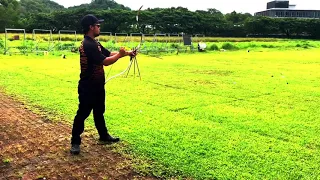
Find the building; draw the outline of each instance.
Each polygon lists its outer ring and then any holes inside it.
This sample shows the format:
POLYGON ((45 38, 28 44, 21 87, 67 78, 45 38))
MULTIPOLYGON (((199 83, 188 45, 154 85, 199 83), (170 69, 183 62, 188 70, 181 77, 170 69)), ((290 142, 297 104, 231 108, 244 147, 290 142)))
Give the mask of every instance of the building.
POLYGON ((320 10, 300 10, 295 8, 295 5, 291 5, 289 4, 289 0, 273 0, 275 1, 268 2, 267 5, 267 9, 264 11, 258 12, 253 15, 258 16, 278 17, 282 17, 301 18, 320 18, 320 10))

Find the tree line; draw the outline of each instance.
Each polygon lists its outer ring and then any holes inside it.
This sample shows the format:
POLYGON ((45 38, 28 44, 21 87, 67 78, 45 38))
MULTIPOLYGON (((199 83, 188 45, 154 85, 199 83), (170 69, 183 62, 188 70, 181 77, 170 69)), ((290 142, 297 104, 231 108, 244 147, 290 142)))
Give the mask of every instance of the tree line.
POLYGON ((140 12, 138 24, 136 18, 137 11, 124 6, 112 0, 93 0, 88 4, 67 8, 49 0, 23 0, 19 1, 13 0, 0 0, 0 31, 4 32, 4 28, 21 28, 30 33, 33 29, 50 29, 56 32, 59 30, 75 30, 81 33, 80 19, 86 14, 93 14, 105 20, 101 27, 101 31, 105 32, 120 33, 142 33, 146 34, 163 33, 177 34, 182 32, 186 34, 202 34, 206 36, 235 37, 245 37, 249 36, 268 37, 305 38, 320 39, 320 19, 280 18, 258 17, 247 13, 241 13, 233 12, 226 14, 221 13, 219 10, 212 8, 205 10, 191 11, 186 8, 181 7, 145 9, 140 12))

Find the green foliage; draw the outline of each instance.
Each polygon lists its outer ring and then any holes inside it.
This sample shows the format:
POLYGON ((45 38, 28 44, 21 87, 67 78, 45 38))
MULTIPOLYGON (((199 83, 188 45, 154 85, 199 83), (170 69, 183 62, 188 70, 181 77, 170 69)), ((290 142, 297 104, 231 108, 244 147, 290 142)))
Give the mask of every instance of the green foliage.
POLYGON ((261 45, 261 47, 266 48, 275 48, 275 46, 273 45, 268 45, 265 44, 261 45))
POLYGON ((123 6, 125 5, 119 4, 113 0, 92 0, 91 3, 87 4, 83 4, 78 6, 69 7, 69 9, 91 9, 106 10, 115 9, 130 10, 130 8, 123 6))
POLYGON ((77 48, 75 43, 70 42, 62 43, 64 42, 60 42, 56 44, 55 49, 58 51, 63 51, 67 50, 71 51, 71 50, 73 51, 77 48))
POLYGON ((220 49, 219 48, 216 44, 212 44, 209 46, 209 50, 215 51, 220 49))
MULTIPOLYGON (((264 48, 271 49, 297 49, 320 48, 320 44, 318 41, 304 40, 287 40, 275 39, 255 38, 251 38, 251 42, 247 42, 248 39, 244 38, 212 38, 204 37, 197 40, 207 43, 207 51, 214 51, 222 49, 231 50, 252 50, 264 48)), ((27 50, 27 52, 31 52, 35 50, 42 51, 77 51, 78 48, 83 37, 82 35, 77 35, 77 40, 75 43, 75 36, 71 34, 65 34, 61 36, 62 41, 59 40, 59 35, 55 34, 52 37, 53 41, 49 41, 49 35, 41 34, 35 36, 37 40, 28 40, 33 38, 31 34, 26 34, 25 47, 22 40, 13 40, 14 33, 7 36, 12 40, 7 41, 7 42, 11 52, 14 48, 18 50, 27 50)), ((183 52, 189 51, 188 47, 184 46, 182 42, 179 42, 179 39, 170 39, 170 43, 167 38, 162 37, 157 40, 159 42, 154 42, 152 37, 146 37, 142 46, 142 54, 148 54, 152 53, 155 54, 161 52, 170 54, 178 51, 183 52)), ((114 37, 102 36, 99 39, 102 44, 111 51, 118 51, 121 46, 123 46, 129 49, 137 46, 140 41, 140 37, 132 38, 130 42, 126 42, 124 37, 118 37, 116 43, 114 37)), ((193 43, 193 50, 197 50, 197 43, 193 43)), ((0 39, 3 38, 2 44, 4 44, 4 35, 0 33, 0 39)), ((3 50, 3 46, 1 49, 1 40, 0 42, 0 50, 3 50)))
POLYGON ((236 50, 239 48, 237 46, 231 43, 225 43, 222 45, 222 49, 229 50, 236 50))
POLYGON ((64 7, 53 1, 49 0, 20 0, 20 8, 21 16, 26 16, 30 14, 45 13, 50 13, 57 10, 61 10, 65 8, 64 7))
POLYGON ((172 48, 177 48, 175 49, 179 48, 179 44, 174 44, 174 43, 169 46, 172 48))
POLYGON ((32 40, 26 40, 25 42, 25 46, 29 48, 34 46, 35 44, 36 43, 32 40))
POLYGON ((3 29, 9 27, 14 28, 18 21, 19 17, 18 11, 19 7, 19 2, 15 0, 0 0, 0 32, 5 30, 3 29))
POLYGON ((55 2, 48 0, 23 0, 19 1, 13 0, 2 0, 4 5, 0 7, 0 31, 5 27, 12 27, 23 28, 30 32, 34 29, 45 29, 60 30, 64 29, 75 30, 81 33, 80 19, 86 14, 94 14, 99 18, 107 19, 101 26, 101 31, 105 32, 120 33, 124 33, 141 32, 145 34, 166 33, 175 34, 183 32, 189 34, 203 34, 207 36, 224 37, 246 37, 251 36, 266 37, 270 37, 274 34, 280 34, 282 38, 286 38, 305 37, 315 39, 320 39, 320 32, 316 30, 320 28, 320 19, 279 18, 275 18, 254 16, 248 13, 242 13, 232 12, 224 15, 218 9, 198 10, 194 12, 182 7, 160 8, 141 10, 139 18, 139 24, 135 21, 136 10, 131 10, 123 5, 119 4, 112 0, 94 0, 90 3, 68 8, 65 8, 55 2), (6 14, 10 14, 10 18, 6 18, 6 14))
POLYGON ((306 49, 316 47, 308 42, 304 42, 302 45, 298 44, 295 46, 299 47, 298 46, 302 47, 306 49))
POLYGON ((247 19, 252 18, 252 15, 249 13, 241 14, 243 13, 238 13, 234 11, 233 12, 226 14, 225 17, 226 20, 233 23, 234 24, 240 24, 246 21, 247 19))
POLYGON ((4 48, 4 41, 1 37, 0 40, 0 49, 4 48))

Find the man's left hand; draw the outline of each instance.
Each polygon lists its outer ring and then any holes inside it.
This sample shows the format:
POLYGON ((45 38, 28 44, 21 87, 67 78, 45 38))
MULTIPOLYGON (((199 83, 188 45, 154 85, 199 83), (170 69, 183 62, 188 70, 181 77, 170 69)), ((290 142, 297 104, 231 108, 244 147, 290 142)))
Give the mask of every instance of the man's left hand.
POLYGON ((135 57, 137 55, 137 51, 135 50, 131 51, 128 51, 128 55, 131 57, 135 57))

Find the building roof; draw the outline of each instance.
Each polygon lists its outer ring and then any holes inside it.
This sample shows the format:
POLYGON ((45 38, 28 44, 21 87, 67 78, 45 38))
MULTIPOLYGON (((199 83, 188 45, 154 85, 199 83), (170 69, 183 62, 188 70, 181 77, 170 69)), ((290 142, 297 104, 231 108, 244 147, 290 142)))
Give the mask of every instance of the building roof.
POLYGON ((281 1, 279 2, 284 1, 290 1, 288 0, 274 0, 270 2, 277 1, 281 1))
POLYGON ((320 10, 313 10, 309 9, 311 10, 305 9, 297 9, 293 8, 295 9, 291 8, 269 8, 271 9, 267 9, 259 12, 267 11, 278 10, 293 11, 320 11, 320 10))

